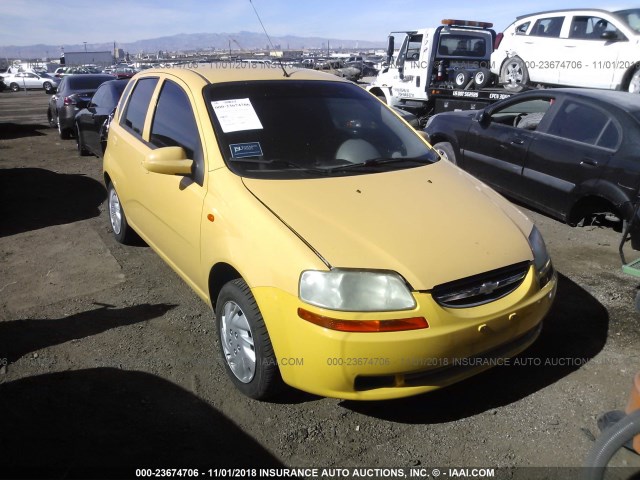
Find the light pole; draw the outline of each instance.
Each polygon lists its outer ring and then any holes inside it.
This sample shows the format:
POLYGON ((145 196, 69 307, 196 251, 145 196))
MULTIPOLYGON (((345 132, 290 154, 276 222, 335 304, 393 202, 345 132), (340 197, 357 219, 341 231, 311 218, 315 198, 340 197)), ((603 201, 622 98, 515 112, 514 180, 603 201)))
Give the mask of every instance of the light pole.
POLYGON ((87 52, 87 42, 85 41, 86 42, 82 42, 84 43, 84 48, 86 54, 87 52))

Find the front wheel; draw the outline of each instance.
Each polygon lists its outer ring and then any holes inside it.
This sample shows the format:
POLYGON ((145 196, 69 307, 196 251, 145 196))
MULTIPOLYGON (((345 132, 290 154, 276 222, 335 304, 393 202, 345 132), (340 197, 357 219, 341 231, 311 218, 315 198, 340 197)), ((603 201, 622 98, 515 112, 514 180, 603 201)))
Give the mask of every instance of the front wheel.
POLYGON ((520 92, 525 88, 529 81, 529 76, 527 68, 524 61, 519 57, 515 56, 506 60, 502 67, 500 77, 501 83, 503 84, 504 88, 512 92, 520 92))
POLYGON ((15 83, 11 83, 10 85, 10 89, 14 92, 16 92, 20 91, 20 87, 19 84, 15 83))
POLYGON ((449 142, 440 142, 433 145, 433 147, 443 159, 449 161, 455 165, 457 161, 454 150, 452 146, 449 142))
POLYGON ((44 90, 47 94, 52 93, 53 89, 53 87, 51 83, 49 82, 44 82, 43 87, 44 90))
POLYGON ((281 390, 282 382, 276 358, 265 324, 254 297, 245 281, 240 278, 226 283, 221 290, 217 300, 215 313, 220 343, 220 349, 226 372, 238 390, 248 397, 261 400, 273 396, 281 390))

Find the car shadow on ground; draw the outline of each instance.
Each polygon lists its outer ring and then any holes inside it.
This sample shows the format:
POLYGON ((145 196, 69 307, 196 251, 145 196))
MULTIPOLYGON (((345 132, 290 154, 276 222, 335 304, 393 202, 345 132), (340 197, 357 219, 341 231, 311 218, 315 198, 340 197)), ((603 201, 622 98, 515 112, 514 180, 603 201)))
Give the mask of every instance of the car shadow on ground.
POLYGON ((82 312, 59 319, 25 319, 0 322, 0 358, 5 359, 10 363, 31 352, 70 341, 76 339, 80 339, 101 333, 114 328, 138 323, 159 317, 175 307, 171 304, 142 304, 129 307, 113 308, 107 305, 102 305, 95 309, 82 312))
POLYGON ((341 402, 341 406, 365 415, 402 423, 415 424, 434 424, 454 421, 516 402, 562 379, 588 362, 600 352, 606 343, 609 323, 609 317, 606 308, 587 292, 565 276, 559 275, 558 290, 554 305, 545 320, 543 330, 535 343, 504 366, 498 366, 462 382, 424 395, 386 402, 341 402))
POLYGON ((3 220, 0 224, 0 237, 7 236, 55 225, 65 224, 98 216, 100 212, 99 207, 106 198, 106 192, 103 186, 95 180, 84 175, 56 173, 48 170, 36 168, 12 168, 8 169, 0 169, 0 216, 3 220))
POLYGON ((21 124, 0 122, 0 140, 9 140, 28 137, 47 135, 39 130, 51 128, 47 125, 41 124, 21 124))
MULTIPOLYGON (((3 438, 0 465, 2 471, 21 475, 41 473, 50 478, 135 478, 137 468, 198 468, 206 476, 205 469, 220 467, 259 468, 282 468, 282 464, 258 443, 217 410, 189 392, 163 379, 147 373, 106 368, 96 368, 78 371, 54 373, 22 379, 0 385, 0 430, 3 438)), ((258 477, 247 472, 243 476, 258 477)))

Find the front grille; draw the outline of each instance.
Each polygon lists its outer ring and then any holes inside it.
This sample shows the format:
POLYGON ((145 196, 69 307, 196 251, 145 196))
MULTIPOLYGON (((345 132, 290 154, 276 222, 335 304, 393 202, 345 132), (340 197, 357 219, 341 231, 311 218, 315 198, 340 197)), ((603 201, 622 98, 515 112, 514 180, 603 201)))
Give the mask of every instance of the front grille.
POLYGON ((435 301, 442 306, 454 308, 464 308, 477 306, 491 302, 510 294, 522 283, 530 267, 530 262, 522 262, 513 265, 436 286, 431 293, 435 301))

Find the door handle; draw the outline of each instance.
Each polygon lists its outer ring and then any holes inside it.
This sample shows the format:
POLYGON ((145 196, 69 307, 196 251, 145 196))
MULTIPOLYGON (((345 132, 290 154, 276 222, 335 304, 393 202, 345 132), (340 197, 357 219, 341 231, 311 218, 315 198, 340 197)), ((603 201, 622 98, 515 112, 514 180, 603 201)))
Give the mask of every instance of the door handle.
POLYGON ((586 158, 580 162, 581 167, 582 166, 591 167, 598 167, 599 165, 598 161, 593 159, 587 158, 586 158))

